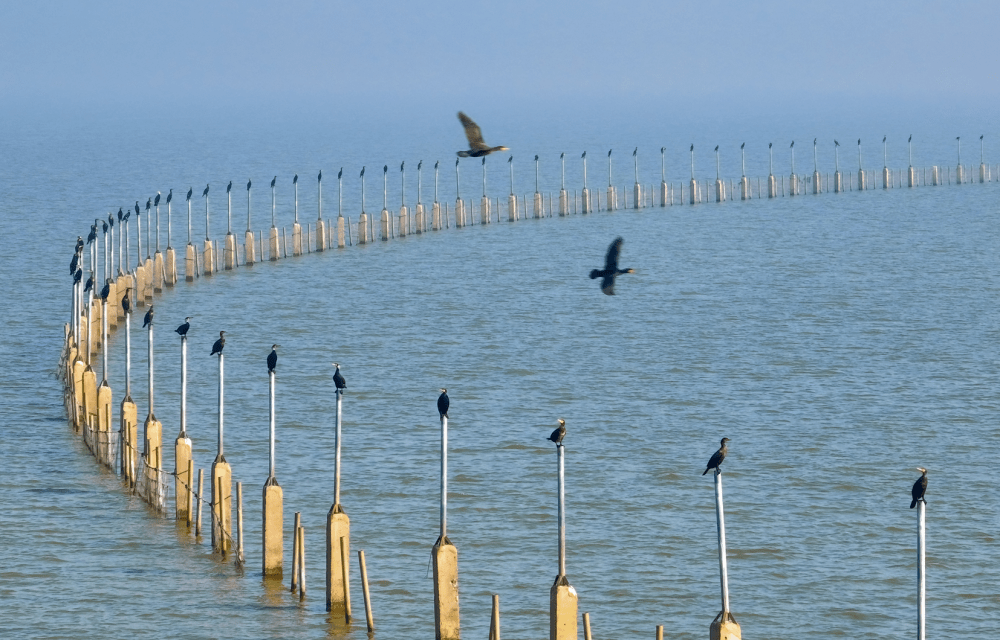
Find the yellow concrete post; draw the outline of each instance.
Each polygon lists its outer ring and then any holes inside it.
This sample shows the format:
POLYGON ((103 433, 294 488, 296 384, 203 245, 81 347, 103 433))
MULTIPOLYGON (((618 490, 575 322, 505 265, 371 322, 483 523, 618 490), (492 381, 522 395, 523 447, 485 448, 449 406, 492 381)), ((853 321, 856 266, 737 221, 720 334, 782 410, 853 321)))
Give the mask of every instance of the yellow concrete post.
POLYGON ((74 418, 74 429, 78 431, 81 429, 86 420, 86 409, 84 393, 84 376, 86 368, 86 364, 78 357, 73 364, 72 374, 73 384, 75 413, 74 418))
POLYGON ((109 290, 108 303, 109 309, 107 313, 108 331, 112 330, 116 328, 118 320, 118 314, 115 310, 115 308, 120 308, 120 305, 116 304, 120 299, 116 282, 112 279, 109 285, 109 290))
POLYGON ((363 212, 359 215, 358 228, 358 244, 366 244, 368 235, 367 224, 367 215, 363 212))
POLYGON ((185 278, 186 282, 193 282, 197 274, 197 266, 196 249, 193 244, 188 244, 186 248, 185 273, 185 278))
MULTIPOLYGON (((144 449, 144 453, 146 460, 147 469, 158 471, 162 470, 162 424, 151 415, 147 417, 144 426, 145 436, 144 449)), ((152 474, 149 479, 153 479, 152 474)))
POLYGON ((550 640, 576 640, 578 636, 577 616, 578 606, 578 597, 574 588, 570 585, 566 576, 558 576, 550 591, 550 640))
POLYGON ((385 208, 381 211, 380 220, 381 240, 386 241, 390 239, 390 227, 391 223, 389 211, 385 208))
POLYGON ((418 234, 422 234, 426 227, 426 222, 425 218, 426 214, 424 205, 421 203, 417 203, 415 210, 415 232, 418 234))
POLYGON ((277 261, 279 258, 279 248, 278 231, 276 227, 272 226, 269 232, 269 261, 277 261))
POLYGON ((302 254, 302 227, 297 221, 293 225, 292 235, 293 239, 293 255, 298 256, 302 254))
POLYGON ((214 272, 214 250, 213 243, 210 239, 206 239, 204 244, 203 255, 203 274, 208 275, 214 272))
POLYGON ((399 237, 404 237, 407 235, 409 228, 409 214, 408 209, 405 205, 401 205, 399 216, 399 237))
POLYGON ((256 244, 253 232, 251 230, 247 230, 245 234, 244 249, 244 264, 249 265, 255 264, 257 261, 256 248, 256 244))
POLYGON ((137 408, 130 397, 125 397, 120 406, 120 429, 121 439, 120 443, 121 473, 130 486, 134 485, 136 480, 137 444, 137 408))
POLYGON ((165 279, 165 270, 164 257, 161 251, 157 251, 154 256, 153 283, 153 287, 154 293, 158 293, 162 292, 162 286, 165 279))
POLYGON ((102 463, 110 468, 114 469, 114 461, 111 457, 110 444, 110 436, 112 419, 112 389, 105 381, 97 388, 97 428, 99 457, 102 463))
POLYGON ((98 396, 97 389, 96 374, 92 367, 87 366, 84 371, 82 380, 83 382, 83 389, 84 407, 83 424, 87 425, 91 430, 96 429, 98 420, 98 396))
POLYGON ((436 231, 442 229, 441 212, 441 207, 440 203, 435 201, 432 205, 432 214, 431 212, 432 221, 431 222, 432 230, 436 231))
POLYGON ((316 251, 324 251, 327 247, 327 236, 325 223, 323 219, 318 219, 316 223, 316 251))
POLYGON ((723 613, 721 612, 712 623, 710 627, 710 640, 741 640, 741 631, 740 626, 731 615, 727 613, 727 620, 722 620, 723 613))
POLYGON ((190 511, 192 488, 194 480, 191 476, 193 468, 192 449, 192 440, 181 433, 175 440, 175 519, 190 521, 191 515, 190 511))
POLYGON ((224 257, 224 270, 232 270, 236 268, 237 264, 237 253, 236 236, 230 232, 225 236, 224 257))
POLYGON ((456 548, 445 535, 438 539, 432 549, 436 640, 456 640, 460 639, 458 576, 457 560, 458 552, 456 548))
POLYGON ((342 614, 347 622, 351 620, 349 585, 350 523, 349 518, 339 503, 333 505, 328 513, 326 528, 326 610, 338 614, 342 614))
POLYGON ((224 552, 232 548, 232 496, 231 467, 220 454, 213 463, 211 471, 212 491, 211 498, 212 516, 212 543, 213 549, 224 552))
POLYGON ((151 303, 153 295, 153 283, 152 285, 154 267, 152 258, 147 257, 143 265, 144 273, 143 287, 142 294, 144 299, 144 303, 151 303))
POLYGON ((346 246, 345 237, 345 219, 342 217, 338 217, 337 224, 337 248, 343 248, 346 246))
POLYGON ((175 285, 178 279, 177 272, 176 252, 172 247, 168 247, 166 251, 165 266, 165 283, 171 286, 175 285))
POLYGON ((275 478, 270 477, 263 487, 262 534, 262 570, 265 577, 272 577, 281 578, 283 570, 283 491, 275 478))

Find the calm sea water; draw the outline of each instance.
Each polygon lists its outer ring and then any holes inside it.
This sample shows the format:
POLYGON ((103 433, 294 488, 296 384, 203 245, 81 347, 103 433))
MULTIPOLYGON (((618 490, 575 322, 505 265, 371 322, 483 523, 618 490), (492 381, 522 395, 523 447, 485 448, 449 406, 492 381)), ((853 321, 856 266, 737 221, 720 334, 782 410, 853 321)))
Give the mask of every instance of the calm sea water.
MULTIPOLYGON (((389 163, 390 208, 399 208, 399 161, 407 161, 407 202, 416 201, 415 164, 424 158, 424 200, 433 199, 433 160, 442 159, 441 200, 453 201, 458 125, 449 117, 426 127, 358 125, 265 123, 254 118, 183 120, 88 118, 6 123, 0 209, 10 243, 0 257, 8 298, 0 404, 5 420, 0 631, 8 637, 364 637, 363 622, 348 629, 328 619, 323 607, 323 522, 332 500, 333 399, 330 361, 341 362, 346 379, 342 502, 351 517, 354 548, 366 550, 378 637, 434 637, 429 552, 438 532, 438 387, 447 386, 452 400, 449 535, 459 548, 462 630, 467 638, 487 636, 491 593, 500 593, 504 637, 543 637, 547 632, 548 590, 556 573, 556 458, 546 437, 559 417, 567 419, 568 573, 598 638, 649 638, 660 623, 672 638, 703 638, 720 607, 712 480, 700 474, 722 435, 732 439, 725 470, 731 602, 746 638, 912 636, 916 621, 915 512, 907 508, 916 465, 928 467, 928 628, 935 637, 987 636, 1000 601, 996 457, 1000 449, 997 384, 998 184, 947 186, 611 212, 457 229, 265 264, 177 285, 157 299, 157 412, 169 444, 178 430, 179 349, 171 329, 191 314, 189 422, 197 466, 208 468, 215 453, 216 374, 209 350, 220 329, 227 330, 226 453, 246 496, 247 567, 242 573, 170 520, 156 517, 96 464, 67 425, 55 372, 69 301, 68 263, 74 239, 92 219, 172 187, 177 194, 212 183, 212 237, 225 234, 224 184, 234 180, 236 230, 244 230, 246 177, 254 179, 254 227, 269 226, 269 179, 279 175, 278 225, 291 225, 291 173, 300 173, 300 216, 316 218, 315 173, 324 168, 324 216, 337 216, 337 169, 345 166, 344 213, 357 220, 360 165, 367 165, 368 211, 381 209, 381 166, 389 163), (278 478, 284 489, 286 529, 299 510, 307 531, 308 599, 303 603, 259 578, 260 488, 267 476, 267 354, 273 342, 282 344, 278 378, 278 478), (625 237, 623 264, 637 269, 607 298, 587 276, 617 234, 625 237)), ((657 148, 669 144, 668 179, 687 178, 687 143, 698 142, 700 175, 714 177, 705 130, 675 130, 612 122, 551 130, 500 117, 485 138, 514 148, 518 194, 534 191, 531 155, 542 154, 542 190, 559 189, 558 152, 567 151, 567 185, 581 186, 580 152, 590 146, 589 184, 606 187, 606 148, 615 146, 615 184, 632 183, 631 149, 639 144, 643 183, 659 182, 657 148)), ((795 133, 752 122, 723 134, 756 142, 747 173, 766 175, 768 137, 795 133)), ((954 165, 951 134, 928 127, 918 163, 954 165)), ((124 384, 124 339, 120 332, 112 339, 110 373, 117 404, 124 384)), ((488 161, 490 195, 507 195, 507 167, 504 157, 488 161)), ((463 195, 481 194, 481 165, 463 162, 463 195)), ((133 357, 137 405, 145 410, 144 345, 133 357)), ((810 122, 802 122, 798 170, 811 172, 810 122)), ((739 175, 738 141, 723 159, 723 175, 739 175)), ((186 243, 182 207, 175 208, 173 246, 186 243)), ((204 201, 195 198, 195 240, 204 237, 204 201)), ((856 168, 855 146, 845 142, 842 168, 856 168)), ((827 138, 864 135, 843 122, 827 138)), ((905 167, 905 146, 892 147, 891 166, 905 167)), ((354 611, 361 613, 360 580, 354 567, 354 611)), ((830 148, 819 161, 832 172, 830 148)), ((779 159, 788 173, 786 140, 779 159)))

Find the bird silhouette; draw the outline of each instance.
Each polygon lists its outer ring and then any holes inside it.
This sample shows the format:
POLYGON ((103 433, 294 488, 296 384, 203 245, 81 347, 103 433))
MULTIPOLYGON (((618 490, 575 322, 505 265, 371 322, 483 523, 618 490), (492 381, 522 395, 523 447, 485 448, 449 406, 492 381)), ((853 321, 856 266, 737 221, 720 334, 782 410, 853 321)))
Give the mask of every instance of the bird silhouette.
POLYGON ((440 388, 441 393, 437 401, 437 407, 441 417, 447 418, 450 405, 450 400, 447 394, 447 388, 440 388))
POLYGON ((601 278, 601 291, 607 295, 614 295, 614 287, 616 276, 627 273, 634 273, 634 269, 619 269, 618 264, 621 248, 623 244, 623 239, 619 236, 611 244, 608 249, 605 260, 605 266, 603 270, 593 269, 590 273, 590 279, 601 278))
POLYGON ((721 468, 720 466, 724 460, 728 452, 727 444, 730 440, 724 437, 720 441, 721 446, 711 457, 705 470, 702 475, 706 475, 710 469, 717 469, 721 474, 721 468))
POLYGON ((332 366, 335 366, 335 372, 333 376, 333 380, 335 384, 335 387, 339 392, 347 388, 346 381, 343 375, 341 374, 339 364, 335 362, 332 366))
POLYGON ((482 157, 498 151, 504 151, 509 149, 504 146, 491 147, 484 142, 480 127, 470 118, 462 112, 458 112, 458 117, 463 127, 470 147, 469 150, 457 151, 458 157, 482 157))
POLYGON ((125 315, 131 315, 131 305, 129 293, 131 291, 131 287, 127 287, 124 295, 121 301, 122 308, 125 315))
POLYGON ((144 328, 152 325, 154 316, 154 307, 151 305, 144 317, 144 319, 142 327, 144 328))
POLYGON ((560 445, 567 432, 565 420, 560 418, 558 421, 559 427, 555 429, 547 439, 553 442, 557 445, 560 445))
POLYGON ((274 371, 277 363, 277 354, 276 349, 281 345, 273 344, 272 349, 270 353, 267 357, 268 374, 274 371))
POLYGON ((225 331, 220 331, 220 335, 219 339, 215 341, 213 345, 212 350, 210 355, 221 354, 225 345, 225 331))
POLYGON ((203 197, 207 197, 208 193, 209 193, 210 185, 208 184, 206 184, 206 186, 203 192, 203 197))
POLYGON ((190 328, 190 323, 191 317, 186 317, 185 322, 176 328, 175 331, 177 333, 181 336, 186 336, 190 328))
POLYGON ((155 197, 154 202, 154 206, 158 206, 161 198, 161 192, 158 191, 156 196, 155 197))
POLYGON ((911 499, 910 509, 913 509, 916 505, 918 501, 924 500, 924 495, 926 491, 928 482, 926 469, 918 467, 917 470, 922 472, 922 476, 913 484, 911 491, 912 501, 911 499))

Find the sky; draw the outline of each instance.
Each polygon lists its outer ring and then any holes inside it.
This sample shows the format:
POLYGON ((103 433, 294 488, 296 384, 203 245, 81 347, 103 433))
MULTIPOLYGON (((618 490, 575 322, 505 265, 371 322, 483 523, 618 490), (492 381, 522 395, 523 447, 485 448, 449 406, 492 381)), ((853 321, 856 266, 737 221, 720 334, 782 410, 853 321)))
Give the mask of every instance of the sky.
POLYGON ((182 1, 167 3, 105 0, 78 2, 0 0, 0 111, 30 112, 40 108, 190 111, 253 104, 294 103, 349 113, 361 110, 433 109, 458 103, 477 114, 496 108, 587 104, 594 108, 641 103, 668 113, 706 108, 720 111, 842 108, 923 103, 970 110, 1000 97, 993 29, 1000 23, 1000 2, 847 1, 838 3, 765 0, 750 3, 637 1, 601 2, 444 0, 440 2, 182 1))

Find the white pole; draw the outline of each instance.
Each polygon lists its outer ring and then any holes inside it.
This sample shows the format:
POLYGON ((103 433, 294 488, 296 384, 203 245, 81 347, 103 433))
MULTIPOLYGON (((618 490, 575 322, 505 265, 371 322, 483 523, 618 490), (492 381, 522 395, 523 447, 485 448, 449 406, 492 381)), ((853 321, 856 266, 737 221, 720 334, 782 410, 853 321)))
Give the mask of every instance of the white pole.
POLYGON ((218 458, 223 459, 223 436, 224 414, 224 395, 223 391, 224 375, 224 365, 223 354, 219 352, 219 372, 218 395, 218 458))
POLYGON ((441 415, 441 487, 440 510, 440 535, 442 539, 447 536, 447 453, 448 449, 447 442, 447 426, 448 420, 447 416, 441 415))
POLYGON ((270 408, 269 419, 269 425, 270 429, 269 438, 269 479, 275 478, 275 373, 273 370, 269 372, 269 404, 270 408))
POLYGON ((341 443, 341 437, 342 395, 342 390, 335 390, 336 396, 336 422, 335 445, 335 469, 334 504, 339 504, 340 486, 341 443))
POLYGON ((729 597, 726 553, 725 526, 723 504, 723 495, 721 473, 717 468, 714 475, 715 477, 715 485, 717 520, 718 539, 719 547, 719 561, 723 615, 721 619, 726 620, 729 612, 729 597))
MULTIPOLYGON (((125 317, 126 329, 126 397, 130 397, 131 362, 131 351, 130 328, 130 318, 131 314, 127 313, 125 317)), ((89 331, 88 333, 88 342, 89 340, 89 331)), ((88 328, 90 325, 88 322, 88 328)))
POLYGON ((149 415, 154 418, 154 360, 153 337, 153 323, 151 319, 148 326, 148 361, 149 383, 148 391, 149 395, 149 415))
POLYGON ((565 519, 565 490, 564 467, 564 445, 560 442, 557 446, 558 470, 558 498, 559 542, 558 546, 559 560, 559 576, 566 576, 565 555, 565 534, 566 530, 565 519))
POLYGON ((181 438, 186 438, 186 413, 187 391, 187 335, 181 336, 181 399, 180 416, 181 438))
POLYGON ((918 501, 918 621, 918 640, 925 640, 926 636, 926 610, 925 612, 926 588, 925 553, 926 547, 925 508, 926 504, 922 499, 918 501))
POLYGON ((108 351, 109 351, 107 343, 108 330, 107 309, 108 309, 107 300, 103 298, 102 303, 102 341, 101 343, 103 355, 103 381, 106 382, 108 378, 108 351))

